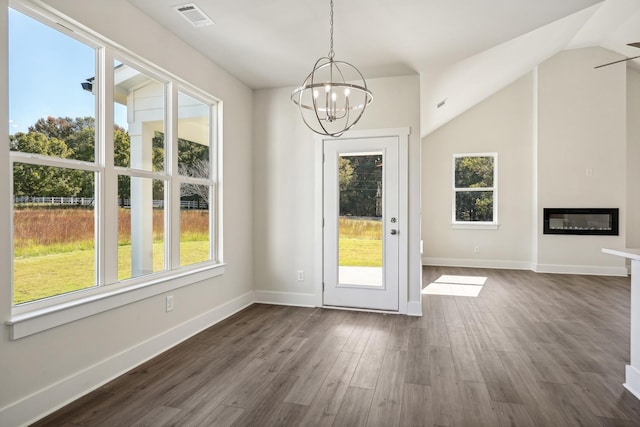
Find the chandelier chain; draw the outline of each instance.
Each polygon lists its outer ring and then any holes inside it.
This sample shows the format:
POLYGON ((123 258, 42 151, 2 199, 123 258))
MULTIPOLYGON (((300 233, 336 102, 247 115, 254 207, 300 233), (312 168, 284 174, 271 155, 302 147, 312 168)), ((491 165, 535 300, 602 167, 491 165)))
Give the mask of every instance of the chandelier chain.
POLYGON ((330 3, 330 48, 328 56, 332 60, 334 56, 333 41, 333 15, 334 17, 333 10, 333 0, 331 0, 330 3))

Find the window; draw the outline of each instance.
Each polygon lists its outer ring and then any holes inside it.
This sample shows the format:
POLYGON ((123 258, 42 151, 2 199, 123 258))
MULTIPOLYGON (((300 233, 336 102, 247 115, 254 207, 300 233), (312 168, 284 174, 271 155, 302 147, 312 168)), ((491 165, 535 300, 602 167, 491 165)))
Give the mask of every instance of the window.
POLYGON ((111 294, 113 290, 131 291, 178 278, 181 284, 188 284, 184 274, 211 271, 210 277, 221 273, 220 242, 218 238, 217 135, 217 100, 140 59, 128 55, 95 36, 90 36, 55 17, 25 9, 18 3, 9 12, 9 98, 13 223, 13 272, 12 281, 14 314, 34 312, 42 308, 55 307, 72 300, 93 300, 111 294))
POLYGON ((489 154, 457 154, 453 156, 453 203, 452 216, 453 224, 484 225, 497 225, 497 154, 491 153, 489 154))
POLYGON ((211 115, 210 106, 182 92, 178 92, 178 172, 181 178, 180 195, 181 210, 180 219, 180 265, 184 266, 205 261, 211 256, 209 252, 210 246, 208 239, 214 218, 210 214, 210 210, 201 208, 209 205, 209 201, 213 199, 215 188, 210 183, 211 163, 211 152, 209 148, 210 132, 210 119, 211 115))

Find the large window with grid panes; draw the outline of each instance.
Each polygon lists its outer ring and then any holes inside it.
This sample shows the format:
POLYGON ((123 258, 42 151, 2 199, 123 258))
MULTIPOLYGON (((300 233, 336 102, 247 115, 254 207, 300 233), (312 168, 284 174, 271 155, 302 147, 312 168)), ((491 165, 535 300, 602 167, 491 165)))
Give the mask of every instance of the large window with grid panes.
POLYGON ((12 284, 14 313, 27 312, 85 298, 97 298, 112 291, 154 285, 196 271, 214 271, 222 265, 219 214, 219 102, 212 96, 138 57, 123 51, 95 35, 89 34, 56 16, 16 1, 8 11, 9 57, 9 143, 12 174, 11 199, 13 214, 13 257, 12 284))

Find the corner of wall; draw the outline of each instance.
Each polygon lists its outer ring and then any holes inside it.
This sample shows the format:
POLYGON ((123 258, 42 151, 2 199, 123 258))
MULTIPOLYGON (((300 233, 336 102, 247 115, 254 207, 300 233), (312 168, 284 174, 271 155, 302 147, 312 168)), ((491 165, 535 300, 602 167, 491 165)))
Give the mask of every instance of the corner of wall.
POLYGON ((144 341, 122 352, 112 355, 53 384, 48 385, 32 394, 0 409, 0 426, 17 426, 29 424, 49 414, 128 371, 134 367, 156 356, 207 328, 238 312, 254 303, 255 296, 251 292, 241 296, 212 309, 144 341))
POLYGON ((626 226, 625 247, 640 247, 640 205, 640 195, 637 186, 640 181, 640 168, 637 167, 640 162, 640 72, 630 67, 627 67, 627 135, 626 157, 627 165, 626 190, 626 226))

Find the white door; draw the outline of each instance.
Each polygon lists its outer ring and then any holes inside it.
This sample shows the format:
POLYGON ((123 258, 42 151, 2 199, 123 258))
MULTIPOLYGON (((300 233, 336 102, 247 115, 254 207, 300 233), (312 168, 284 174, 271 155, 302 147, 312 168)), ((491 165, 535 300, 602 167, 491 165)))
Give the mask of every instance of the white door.
POLYGON ((399 235, 402 231, 399 219, 398 139, 393 137, 345 139, 324 140, 323 192, 324 225, 323 234, 324 260, 324 281, 323 304, 329 306, 398 311, 399 291, 399 235))

